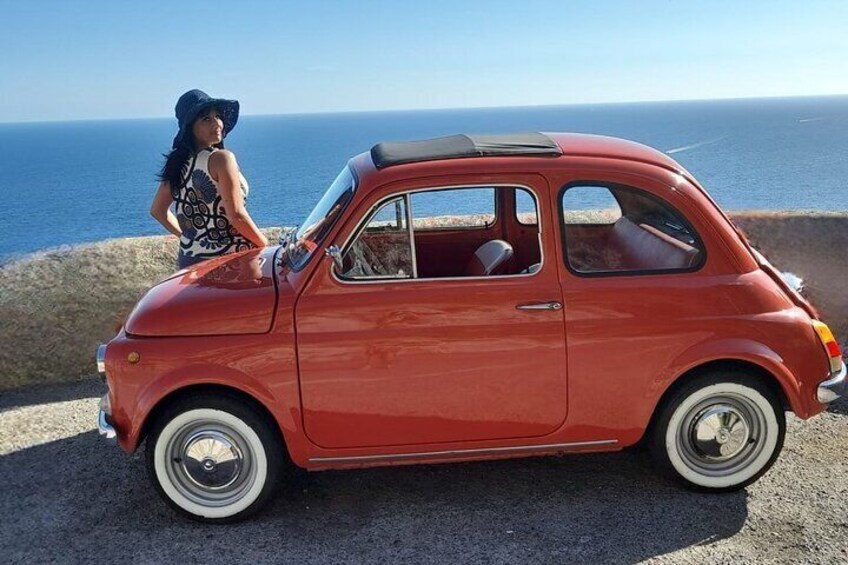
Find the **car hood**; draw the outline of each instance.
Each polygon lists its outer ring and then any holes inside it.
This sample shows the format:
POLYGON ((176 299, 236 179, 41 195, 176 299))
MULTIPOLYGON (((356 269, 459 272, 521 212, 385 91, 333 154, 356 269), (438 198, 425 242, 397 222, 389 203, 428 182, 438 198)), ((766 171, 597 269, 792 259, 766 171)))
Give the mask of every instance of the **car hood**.
POLYGON ((152 287, 136 305, 126 322, 125 329, 130 335, 155 337, 168 336, 193 336, 265 333, 271 329, 277 298, 278 276, 285 285, 284 268, 275 266, 280 247, 266 247, 216 258, 177 272, 152 287))

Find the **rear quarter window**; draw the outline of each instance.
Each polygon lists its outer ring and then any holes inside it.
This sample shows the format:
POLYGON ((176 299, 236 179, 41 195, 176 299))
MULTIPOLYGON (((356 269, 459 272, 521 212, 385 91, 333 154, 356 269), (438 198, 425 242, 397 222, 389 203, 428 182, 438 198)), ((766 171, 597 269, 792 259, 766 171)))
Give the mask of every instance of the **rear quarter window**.
POLYGON ((589 275, 639 274, 685 272, 695 270, 703 264, 705 254, 701 240, 683 215, 666 202, 646 191, 634 187, 601 183, 586 182, 564 186, 560 199, 560 226, 566 263, 569 269, 578 274, 589 275))

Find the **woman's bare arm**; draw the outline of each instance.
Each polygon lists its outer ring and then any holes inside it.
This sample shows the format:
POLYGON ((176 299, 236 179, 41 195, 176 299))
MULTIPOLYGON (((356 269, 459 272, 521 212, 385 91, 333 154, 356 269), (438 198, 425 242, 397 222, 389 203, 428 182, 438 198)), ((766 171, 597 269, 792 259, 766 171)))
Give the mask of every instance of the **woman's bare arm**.
POLYGON ((150 214, 171 233, 178 237, 182 235, 176 216, 171 212, 170 207, 172 201, 172 197, 170 189, 170 183, 167 181, 162 181, 159 186, 153 200, 150 210, 150 214))
POLYGON ((258 247, 264 247, 268 245, 268 240, 260 231, 246 210, 240 186, 240 173, 235 157, 230 151, 220 150, 213 153, 209 160, 209 172, 217 182, 222 203, 226 212, 227 217, 238 232, 258 247))

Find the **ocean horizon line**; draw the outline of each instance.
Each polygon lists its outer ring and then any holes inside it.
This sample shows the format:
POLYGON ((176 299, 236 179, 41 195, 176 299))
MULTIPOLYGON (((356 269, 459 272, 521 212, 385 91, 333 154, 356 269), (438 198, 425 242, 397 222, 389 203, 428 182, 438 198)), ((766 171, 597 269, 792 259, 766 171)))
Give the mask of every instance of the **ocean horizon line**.
MULTIPOLYGON (((725 210, 845 210, 843 178, 848 177, 848 148, 845 127, 848 122, 848 95, 839 96, 584 105, 320 114, 247 116, 230 141, 251 183, 250 211, 258 225, 292 225, 304 219, 346 160, 381 141, 397 139, 425 139, 465 132, 561 131, 598 134, 632 140, 668 153, 701 182, 725 210)), ((169 147, 176 126, 174 118, 86 121, 0 126, 0 142, 6 167, 5 187, 12 197, 1 204, 9 234, 26 233, 27 237, 7 237, 0 241, 0 256, 86 240, 150 233, 149 207, 164 152, 169 147)), ((470 202, 449 211, 460 214, 474 210, 470 202)))
MULTIPOLYGON (((434 107, 346 110, 240 114, 241 118, 309 117, 362 115, 375 114, 397 114, 439 112, 466 112, 473 111, 545 109, 569 108, 604 107, 619 106, 723 102, 762 101, 774 101, 848 98, 848 93, 839 93, 835 94, 811 94, 789 95, 726 97, 712 98, 656 99, 622 101, 581 102, 554 104, 507 105, 434 107)), ((58 120, 36 120, 0 121, 0 126, 43 125, 115 122, 144 122, 168 120, 175 120, 174 116, 106 117, 77 118, 58 120)))

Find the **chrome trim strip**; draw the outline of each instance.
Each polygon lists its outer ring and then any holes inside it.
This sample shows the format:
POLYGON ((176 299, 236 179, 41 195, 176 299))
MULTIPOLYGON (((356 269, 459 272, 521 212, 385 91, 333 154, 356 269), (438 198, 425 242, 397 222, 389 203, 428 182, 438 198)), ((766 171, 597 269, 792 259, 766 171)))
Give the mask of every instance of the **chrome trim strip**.
POLYGON ((820 403, 825 404, 832 402, 845 395, 847 391, 848 385, 846 381, 846 375, 848 371, 844 362, 842 362, 841 370, 831 378, 819 384, 817 391, 817 399, 820 403))
POLYGON ((359 462, 429 458, 436 458, 482 454, 494 454, 503 453, 565 449, 569 449, 592 446, 611 445, 619 442, 615 440, 595 440, 590 441, 540 445, 532 445, 508 447, 484 448, 461 450, 453 450, 432 452, 410 453, 341 457, 328 457, 310 458, 309 461, 315 463, 332 463, 359 462))
POLYGON ((539 196, 532 187, 516 183, 493 183, 488 184, 454 185, 414 189, 392 194, 377 201, 358 224, 340 247, 343 254, 378 209, 385 203, 401 195, 406 196, 419 192, 427 192, 456 189, 471 188, 494 188, 498 187, 524 189, 533 195, 535 202, 538 222, 537 227, 537 238, 539 243, 541 267, 536 272, 528 274, 495 275, 474 277, 449 277, 405 278, 391 278, 375 280, 351 279, 343 279, 336 272, 335 268, 330 268, 332 278, 338 283, 354 285, 363 284, 404 283, 436 280, 441 281, 476 281, 504 279, 517 279, 535 277, 545 268, 546 262, 544 246, 542 244, 543 226, 540 200, 539 196))
POLYGON ((413 225, 413 219, 410 195, 408 193, 404 195, 404 202, 405 202, 409 236, 411 248, 411 255, 413 275, 413 279, 418 279, 417 258, 413 225))
POLYGON ((100 409, 98 419, 98 430, 100 435, 104 437, 108 440, 114 440, 116 437, 116 432, 115 428, 108 423, 106 419, 106 413, 100 409))
POLYGON ((100 344, 97 349, 96 354, 96 365, 98 373, 105 376, 105 360, 107 344, 100 344))

